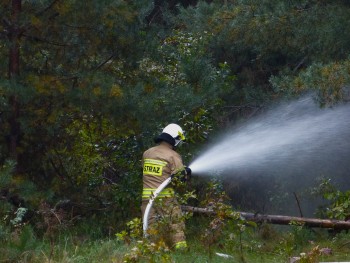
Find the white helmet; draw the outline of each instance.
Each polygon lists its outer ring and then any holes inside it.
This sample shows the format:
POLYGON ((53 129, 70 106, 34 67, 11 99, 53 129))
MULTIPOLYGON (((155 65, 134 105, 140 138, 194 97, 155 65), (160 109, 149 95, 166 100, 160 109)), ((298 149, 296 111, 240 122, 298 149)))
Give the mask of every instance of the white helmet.
POLYGON ((161 134, 156 138, 155 142, 165 141, 171 144, 171 145, 176 146, 181 142, 185 140, 184 132, 180 126, 176 124, 169 124, 163 129, 162 134, 161 134))

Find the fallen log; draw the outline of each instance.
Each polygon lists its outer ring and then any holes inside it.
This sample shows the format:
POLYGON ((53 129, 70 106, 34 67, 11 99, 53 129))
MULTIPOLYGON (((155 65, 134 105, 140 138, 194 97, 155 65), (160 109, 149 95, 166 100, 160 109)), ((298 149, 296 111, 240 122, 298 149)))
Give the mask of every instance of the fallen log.
MULTIPOLYGON (((350 221, 335 220, 331 219, 326 219, 310 218, 290 216, 276 215, 257 214, 237 211, 244 219, 258 223, 264 223, 284 225, 289 225, 294 223, 310 227, 327 228, 333 229, 342 230, 350 229, 350 221)), ((209 208, 203 208, 188 206, 182 206, 182 210, 185 211, 196 213, 215 214, 215 211, 209 208)))

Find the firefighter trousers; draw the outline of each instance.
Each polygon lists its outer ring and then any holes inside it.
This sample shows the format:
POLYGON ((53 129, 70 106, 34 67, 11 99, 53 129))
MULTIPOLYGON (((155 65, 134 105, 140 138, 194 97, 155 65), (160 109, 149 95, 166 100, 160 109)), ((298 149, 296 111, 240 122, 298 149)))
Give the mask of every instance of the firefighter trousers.
MULTIPOLYGON (((155 241, 159 240, 161 237, 171 247, 178 247, 181 243, 181 246, 187 246, 186 242, 185 233, 185 223, 182 214, 181 208, 176 199, 172 197, 157 199, 154 202, 149 214, 148 227, 150 238, 155 241), (162 222, 166 222, 169 231, 166 231, 166 233, 160 233, 153 228, 157 227, 157 222, 162 222)), ((141 208, 142 214, 142 220, 147 206, 149 201, 148 199, 143 199, 141 208)))

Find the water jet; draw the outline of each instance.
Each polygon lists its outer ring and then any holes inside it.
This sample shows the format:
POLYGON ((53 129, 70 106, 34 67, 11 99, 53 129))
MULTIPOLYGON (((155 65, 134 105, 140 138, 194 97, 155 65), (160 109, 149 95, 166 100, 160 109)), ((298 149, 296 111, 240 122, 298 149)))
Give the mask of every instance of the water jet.
MULTIPOLYGON (((269 172, 273 169, 293 171, 297 171, 307 164, 312 162, 313 167, 318 164, 323 167, 327 164, 333 167, 338 162, 337 158, 345 158, 350 155, 350 104, 344 104, 328 108, 320 108, 310 96, 295 101, 278 105, 257 117, 228 131, 215 143, 209 144, 189 165, 194 175, 213 175, 225 173, 235 174, 241 171, 248 171, 261 173, 269 172)), ((344 162, 342 169, 350 171, 350 162, 344 162)))

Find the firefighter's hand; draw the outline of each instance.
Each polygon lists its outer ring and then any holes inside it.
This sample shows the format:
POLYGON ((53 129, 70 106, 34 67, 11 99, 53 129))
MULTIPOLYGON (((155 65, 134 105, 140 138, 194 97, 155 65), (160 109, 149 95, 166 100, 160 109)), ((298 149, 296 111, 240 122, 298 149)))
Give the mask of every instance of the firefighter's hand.
POLYGON ((173 175, 172 176, 181 182, 184 183, 190 180, 191 176, 191 169, 188 167, 184 166, 184 169, 177 173, 173 175))
POLYGON ((190 168, 189 167, 185 167, 186 175, 189 177, 191 177, 192 172, 190 168))
POLYGON ((191 177, 192 172, 190 168, 185 166, 184 169, 184 181, 188 181, 192 178, 191 177))

